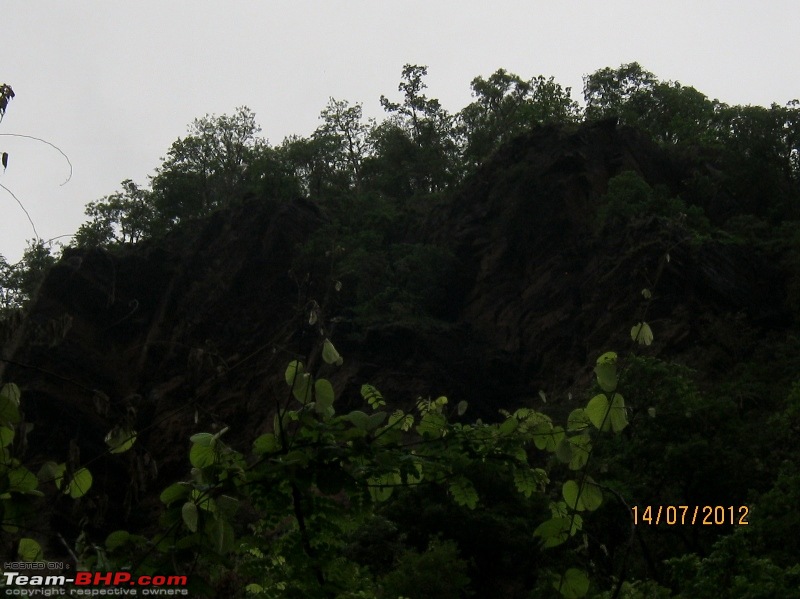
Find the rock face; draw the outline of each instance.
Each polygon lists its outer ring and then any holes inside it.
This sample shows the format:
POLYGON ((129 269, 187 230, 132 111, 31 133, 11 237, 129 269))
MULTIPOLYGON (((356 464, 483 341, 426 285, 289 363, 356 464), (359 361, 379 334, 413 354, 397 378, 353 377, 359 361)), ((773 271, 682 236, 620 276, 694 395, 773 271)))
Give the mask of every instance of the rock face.
MULTIPOLYGON (((629 169, 679 195, 692 171, 633 132, 607 122, 572 129, 540 128, 504 147, 442 205, 431 211, 419 232, 452 249, 460 264, 443 323, 421 327, 389 322, 365 331, 359 344, 334 335, 346 365, 329 376, 345 401, 358 401, 357 387, 368 380, 398 402, 443 392, 455 400, 467 399, 472 417, 491 418, 500 407, 537 403, 542 389, 558 414, 575 406, 565 398, 586 389, 596 355, 607 350, 626 351, 630 346, 629 330, 635 322, 646 318, 656 334, 648 353, 695 360, 698 346, 725 346, 723 337, 744 322, 755 332, 769 330, 786 318, 782 310, 785 284, 778 272, 738 246, 698 240, 678 223, 654 216, 598 231, 595 212, 611 177, 629 169), (643 287, 652 289, 654 299, 644 315, 643 287)), ((95 474, 95 486, 75 514, 55 501, 49 509, 61 515, 50 524, 58 530, 77 528, 81 515, 90 514, 95 525, 107 530, 126 519, 130 527, 152 515, 142 498, 186 473, 189 435, 229 425, 226 441, 245 451, 256 434, 266 429, 276 401, 284 397, 283 370, 290 359, 304 354, 317 332, 307 325, 310 302, 323 296, 312 278, 290 271, 297 248, 326 220, 324 208, 304 199, 277 207, 250 200, 211 215, 156 242, 146 242, 115 255, 99 250, 70 252, 49 273, 21 329, 3 349, 9 361, 2 377, 21 386, 26 419, 37 426, 28 437, 27 463, 46 459, 65 460, 70 447, 95 474), (104 435, 116 425, 140 431, 134 452, 106 455, 104 435)))

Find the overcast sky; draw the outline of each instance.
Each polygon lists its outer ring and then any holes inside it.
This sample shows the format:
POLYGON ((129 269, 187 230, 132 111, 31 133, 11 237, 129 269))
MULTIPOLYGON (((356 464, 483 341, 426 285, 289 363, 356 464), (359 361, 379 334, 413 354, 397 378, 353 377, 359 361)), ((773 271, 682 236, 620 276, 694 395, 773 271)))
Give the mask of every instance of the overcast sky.
MULTIPOLYGON (((173 141, 184 134, 190 121, 206 114, 227 114, 243 104, 254 110, 264 136, 277 145, 288 134, 308 135, 318 126, 318 115, 330 96, 364 104, 366 115, 380 117, 379 96, 399 97, 397 86, 404 63, 428 65, 428 93, 453 112, 470 102, 470 80, 478 75, 487 76, 500 67, 526 78, 552 75, 580 100, 583 76, 603 67, 637 61, 663 80, 676 80, 730 104, 782 104, 800 96, 800 1, 726 1, 567 0, 347 1, 119 0, 4 0, 0 6, 0 39, 3 43, 0 82, 10 84, 16 93, 0 126, 0 134, 15 133, 44 138, 66 152, 74 168, 72 179, 63 186, 70 166, 55 149, 32 140, 1 136, 0 150, 10 153, 9 165, 0 182, 22 201, 43 240, 70 234, 84 221, 83 205, 118 190, 126 177, 145 185, 173 141)), ((7 191, 0 189, 0 254, 14 262, 34 234, 24 213, 7 191)))

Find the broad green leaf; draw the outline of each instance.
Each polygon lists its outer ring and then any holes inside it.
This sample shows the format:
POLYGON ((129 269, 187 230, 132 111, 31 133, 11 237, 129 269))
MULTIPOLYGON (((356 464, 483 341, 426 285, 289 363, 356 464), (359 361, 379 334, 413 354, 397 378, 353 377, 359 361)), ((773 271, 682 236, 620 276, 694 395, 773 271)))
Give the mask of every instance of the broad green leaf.
POLYGON ((21 391, 17 385, 13 383, 8 383, 0 387, 0 401, 7 400, 18 408, 20 405, 21 391))
POLYGON ((368 479, 368 488, 370 495, 375 502, 382 502, 387 500, 392 494, 395 486, 401 485, 401 478, 399 472, 391 472, 380 476, 368 479))
POLYGON ((591 477, 587 476, 585 481, 583 490, 580 499, 587 511, 594 511, 602 505, 603 497, 602 491, 598 485, 594 481, 591 477))
POLYGON ((192 532, 197 532, 198 520, 198 508, 193 502, 189 501, 182 506, 181 514, 183 521, 187 527, 192 532))
POLYGON ((572 459, 572 445, 566 437, 563 437, 560 441, 556 447, 555 452, 556 457, 560 462, 565 464, 569 464, 572 459))
POLYGON ((585 412, 592 424, 598 429, 604 431, 610 430, 611 426, 610 419, 608 414, 610 406, 607 396, 604 394, 599 394, 592 398, 587 405, 585 412))
POLYGON ((652 342, 654 337, 650 326, 645 322, 641 322, 631 328, 631 338, 639 343, 639 344, 649 346, 652 342))
POLYGON ((43 554, 41 546, 35 540, 28 538, 23 538, 19 541, 17 553, 20 560, 28 562, 39 561, 43 560, 43 554))
POLYGON ((287 384, 290 388, 294 385, 296 377, 302 376, 305 372, 303 363, 296 360, 292 360, 289 364, 286 369, 285 374, 285 379, 287 384))
POLYGON ((43 464, 38 473, 38 478, 41 483, 50 482, 54 482, 57 488, 61 490, 63 483, 63 477, 66 470, 66 463, 57 464, 51 461, 48 461, 43 464))
POLYGON ((582 502, 580 501, 579 492, 579 484, 574 480, 567 480, 562 486, 562 495, 566 503, 570 508, 578 511, 582 511, 585 509, 582 502))
POLYGON ((343 363, 343 359, 333 345, 330 340, 326 338, 323 343, 322 357, 325 362, 329 364, 334 364, 340 367, 343 363))
POLYGON ((315 382, 315 410, 321 414, 327 414, 332 408, 335 399, 334 390, 330 382, 324 379, 320 379, 315 382))
POLYGON ((502 435, 507 436, 514 432, 519 426, 519 422, 514 416, 510 416, 499 425, 499 431, 502 435))
POLYGON ((589 427, 590 423, 589 419, 583 408, 578 408, 573 410, 568 417, 568 423, 567 430, 570 432, 579 432, 583 431, 589 427))
POLYGON ((468 402, 464 400, 461 400, 457 405, 457 415, 462 417, 467 410, 468 406, 468 402))
POLYGON ((447 421, 443 415, 433 412, 427 412, 421 419, 416 428, 417 432, 424 437, 431 438, 436 438, 443 437, 446 432, 445 426, 447 421))
POLYGON ((258 437, 253 443, 253 452, 257 455, 261 455, 277 453, 280 448, 280 444, 275 434, 271 433, 267 433, 258 437))
POLYGON ((128 542, 131 536, 129 532, 125 530, 118 530, 111 533, 106 537, 105 546, 108 551, 113 551, 128 542))
POLYGON ((122 453, 130 449, 135 444, 137 432, 120 427, 115 427, 105 436, 105 443, 110 447, 110 453, 115 454, 122 453))
POLYGON ((27 468, 20 466, 15 467, 7 472, 9 487, 8 486, 9 491, 13 491, 21 493, 29 493, 38 487, 38 478, 27 468))
POLYGON ((240 501, 234 497, 226 495, 221 495, 216 498, 217 513, 219 517, 230 518, 234 516, 238 510, 240 503, 240 501))
POLYGON ((224 519, 218 518, 209 522, 206 526, 206 533, 211 540, 214 551, 221 555, 229 553, 234 548, 234 531, 232 525, 224 519))
POLYGON ((611 402, 610 417, 611 427, 614 433, 619 433, 628 425, 627 412, 625 408, 624 398, 618 393, 613 395, 611 402))
POLYGON ((71 498, 78 499, 87 493, 91 488, 93 480, 91 473, 87 468, 81 468, 75 472, 65 492, 69 494, 71 498))
POLYGON ((587 434, 581 434, 568 438, 567 440, 571 448, 571 458, 568 464, 568 468, 572 470, 578 470, 585 466, 588 461, 591 450, 591 437, 587 434))
POLYGON ((190 463, 197 468, 204 468, 214 464, 217 460, 217 453, 215 448, 198 444, 193 444, 189 452, 190 463))
POLYGON ((579 511, 595 511, 602 503, 602 493, 600 489, 588 475, 584 482, 583 488, 579 490, 579 483, 574 480, 569 480, 564 483, 562 487, 562 494, 567 505, 572 509, 579 511))
POLYGON ((357 428, 361 430, 366 431, 368 426, 369 416, 365 413, 361 411, 355 410, 344 416, 343 419, 347 420, 353 424, 357 428))
POLYGON ((559 445, 564 438, 565 434, 563 428, 559 426, 554 426, 549 422, 545 421, 535 426, 533 430, 533 435, 534 443, 538 449, 552 452, 556 451, 559 445))
POLYGON ((571 517, 559 517, 547 520, 539 525, 534 531, 533 535, 542 539, 542 544, 544 548, 549 548, 557 546, 565 542, 570 537, 571 517))
POLYGON ((449 486, 449 490, 455 502, 459 505, 468 507, 470 509, 476 509, 478 498, 478 494, 470 480, 462 476, 458 476, 451 481, 449 486))
POLYGON ((189 495, 190 487, 188 483, 174 483, 166 488, 160 495, 160 501, 166 505, 169 505, 174 502, 185 498, 189 495))
POLYGON ((16 424, 20 422, 19 405, 19 399, 20 395, 18 387, 14 383, 4 385, 0 390, 0 423, 12 424, 16 424))
POLYGON ((647 408, 647 412, 650 418, 655 418, 656 416, 656 408, 652 407, 647 408))
POLYGON ((192 443, 206 447, 210 447, 214 444, 215 438, 212 433, 202 432, 204 433, 198 433, 191 436, 190 439, 192 443))
POLYGON ((366 424, 366 430, 370 432, 376 429, 387 419, 388 413, 382 411, 369 415, 366 424))
POLYGON ((0 448, 4 448, 9 446, 13 441, 15 434, 14 429, 6 426, 0 426, 0 448))
POLYGON ((561 577, 557 576, 553 586, 566 599, 579 599, 583 597, 588 593, 590 582, 588 576, 584 571, 574 568, 569 568, 561 577))
POLYGON ((594 369, 597 379, 599 385, 603 391, 610 392, 615 390, 618 382, 616 365, 615 361, 598 361, 598 362, 594 369))

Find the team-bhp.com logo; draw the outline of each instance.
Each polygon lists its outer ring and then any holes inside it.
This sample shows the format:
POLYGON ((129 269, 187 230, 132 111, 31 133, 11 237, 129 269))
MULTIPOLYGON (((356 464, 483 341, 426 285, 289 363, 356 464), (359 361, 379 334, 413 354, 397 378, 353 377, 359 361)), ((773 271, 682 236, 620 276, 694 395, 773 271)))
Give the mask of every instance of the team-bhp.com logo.
POLYGON ((116 572, 76 572, 71 576, 47 574, 37 574, 14 572, 2 572, 5 596, 45 597, 54 596, 188 596, 187 577, 179 575, 145 575, 135 576, 128 572, 120 571, 116 572))

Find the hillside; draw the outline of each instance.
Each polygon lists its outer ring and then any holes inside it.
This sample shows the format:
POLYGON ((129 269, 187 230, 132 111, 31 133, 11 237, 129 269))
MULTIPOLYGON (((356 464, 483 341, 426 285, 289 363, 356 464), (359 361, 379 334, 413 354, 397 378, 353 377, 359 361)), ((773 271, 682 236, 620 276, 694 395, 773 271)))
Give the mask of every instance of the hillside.
MULTIPOLYGON (((767 568, 778 585, 797 577, 797 541, 788 538, 792 515, 777 508, 797 497, 796 450, 790 442, 798 423, 798 297, 800 266, 793 216, 796 179, 774 180, 771 212, 741 183, 746 175, 720 147, 671 146, 616 118, 534 126, 507 140, 453 185, 425 183, 426 193, 341 195, 323 186, 277 192, 270 185, 241 190, 198 217, 180 216, 170 230, 125 245, 70 247, 48 271, 22 317, 5 319, 0 378, 21 388, 24 422, 34 426, 10 445, 33 472, 49 459, 92 470, 92 488, 75 502, 43 482, 44 499, 30 498, 22 511, 47 556, 69 557, 78 537, 100 544, 115 529, 150 536, 159 529, 162 489, 187 477, 192 435, 224 431, 225 445, 247 457, 258 435, 278 434, 274 418, 286 396, 285 370, 290 360, 303 360, 308 371, 329 379, 337 396, 336 413, 364 408, 363 385, 373 384, 392 406, 412 411, 420 398, 448 397, 451 407, 467 401, 456 422, 503 423, 509 411, 532 408, 565 426, 569 414, 598 394, 594 365, 603 352, 617 351, 628 427, 596 445, 592 476, 603 481, 605 502, 597 512, 584 514, 588 538, 565 551, 542 550, 532 531, 547 518, 547 501, 560 499, 560 483, 520 499, 508 499, 501 475, 476 463, 472 469, 482 508, 473 512, 434 485, 369 513, 395 532, 383 532, 373 523, 350 533, 338 551, 391 587, 403 555, 434 555, 469 578, 477 597, 523 597, 549 587, 547 577, 575 559, 590 572, 593 597, 613 588, 620 576, 695 596, 716 585, 703 557, 732 554, 743 571, 767 568), (638 527, 634 535, 623 506, 660 505, 750 505, 752 527, 638 527), (110 453, 106 435, 115 430, 136 431, 136 443, 125 453, 110 453), (631 326, 644 321, 653 329, 653 344, 632 343, 631 326), (324 354, 323 339, 330 339, 345 361, 335 368, 324 354), (374 553, 386 551, 388 563, 377 563, 374 553), (444 550, 454 541, 459 555, 444 550)), ((203 592, 233 597, 252 581, 247 554, 213 563, 224 576, 195 570, 180 562, 208 584, 203 592)), ((557 482, 570 474, 554 456, 528 449, 528 459, 557 482)), ((237 538, 255 535, 259 496, 243 501, 245 516, 234 522, 237 538)), ((261 533, 274 544, 281 526, 264 518, 261 533)), ((339 487, 330 496, 349 508, 357 496, 339 487)), ((361 185, 383 185, 365 160, 361 185)), ((16 550, 19 533, 0 542, 9 560, 16 550)), ((314 478, 310 497, 326 496, 321 479, 314 478)))

